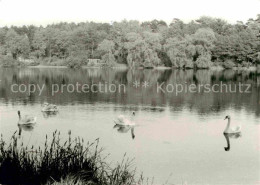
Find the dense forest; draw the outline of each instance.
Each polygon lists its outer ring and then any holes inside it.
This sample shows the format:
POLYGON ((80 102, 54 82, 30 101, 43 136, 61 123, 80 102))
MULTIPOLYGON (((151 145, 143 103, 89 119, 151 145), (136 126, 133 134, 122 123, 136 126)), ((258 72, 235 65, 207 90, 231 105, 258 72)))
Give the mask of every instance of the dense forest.
POLYGON ((168 26, 166 22, 155 20, 141 23, 137 21, 128 21, 114 22, 110 24, 106 23, 83 22, 78 24, 74 23, 61 23, 49 25, 45 27, 28 26, 16 27, 18 26, 4 27, 0 27, 0 64, 4 66, 29 65, 64 65, 72 67, 78 67, 83 65, 94 66, 100 64, 100 66, 116 66, 122 64, 132 67, 147 67, 164 66, 180 68, 209 68, 213 66, 222 66, 225 68, 248 66, 260 64, 260 14, 258 14, 256 19, 250 19, 245 23, 239 21, 235 24, 230 24, 224 20, 204 16, 196 20, 187 23, 175 18, 168 26), (86 59, 101 59, 101 63, 96 63, 86 59))

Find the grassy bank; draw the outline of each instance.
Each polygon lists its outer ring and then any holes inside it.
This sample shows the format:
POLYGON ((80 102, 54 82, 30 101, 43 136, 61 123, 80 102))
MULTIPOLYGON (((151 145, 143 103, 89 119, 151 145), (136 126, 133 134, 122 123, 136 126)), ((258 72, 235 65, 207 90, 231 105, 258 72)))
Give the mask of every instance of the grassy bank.
POLYGON ((10 141, 8 141, 8 145, 1 136, 0 145, 0 184, 9 184, 13 185, 20 184, 24 185, 51 184, 77 184, 112 185, 110 184, 119 185, 123 185, 142 184, 143 178, 141 177, 137 178, 135 170, 130 168, 131 161, 124 156, 123 161, 112 167, 105 162, 105 158, 101 154, 103 149, 98 147, 99 141, 98 139, 91 143, 84 143, 84 140, 79 137, 72 139, 70 132, 67 139, 64 143, 61 140, 59 132, 55 131, 50 139, 46 134, 46 140, 43 147, 25 146, 23 144, 19 139, 15 132, 10 141))

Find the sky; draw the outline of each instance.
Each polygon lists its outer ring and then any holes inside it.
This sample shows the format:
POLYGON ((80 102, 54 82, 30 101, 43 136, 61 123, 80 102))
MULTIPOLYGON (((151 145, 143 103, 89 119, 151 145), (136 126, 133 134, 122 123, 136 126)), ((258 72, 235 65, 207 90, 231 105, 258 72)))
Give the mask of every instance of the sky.
POLYGON ((202 16, 208 16, 221 18, 231 23, 236 23, 237 20, 245 22, 250 18, 256 18, 256 14, 260 14, 260 0, 162 0, 158 1, 150 0, 0 0, 0 26, 6 26, 15 25, 19 26, 24 25, 45 25, 64 21, 69 22, 84 22, 89 21, 102 22, 106 22, 110 23, 114 21, 120 21, 124 19, 129 20, 149 21, 154 19, 163 20, 170 23, 173 18, 178 18, 186 22, 196 19, 202 16))

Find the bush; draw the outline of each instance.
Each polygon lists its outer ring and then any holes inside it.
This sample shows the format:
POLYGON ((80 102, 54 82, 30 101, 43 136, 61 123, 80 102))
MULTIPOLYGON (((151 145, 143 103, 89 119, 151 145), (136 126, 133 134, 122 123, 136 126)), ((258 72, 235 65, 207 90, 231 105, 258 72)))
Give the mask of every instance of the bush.
POLYGON ((40 60, 33 56, 30 56, 28 60, 27 58, 27 62, 23 63, 26 65, 29 66, 36 66, 40 64, 40 60))
POLYGON ((106 66, 111 67, 112 67, 116 65, 116 61, 114 55, 112 54, 106 53, 108 54, 103 55, 102 58, 103 63, 107 64, 106 65, 106 66))
POLYGON ((169 57, 166 52, 160 51, 158 51, 158 56, 161 61, 162 61, 163 65, 167 67, 171 67, 172 65, 171 61, 169 57))
POLYGON ((228 59, 224 61, 223 66, 225 69, 233 69, 231 68, 235 67, 235 63, 232 61, 234 60, 228 59))
POLYGON ((248 67, 252 66, 252 63, 251 63, 244 61, 242 63, 242 67, 248 67))
POLYGON ((50 65, 53 66, 66 66, 66 60, 64 59, 56 59, 56 60, 51 62, 50 65))
POLYGON ((52 58, 48 57, 44 58, 36 59, 41 62, 39 63, 42 65, 51 65, 52 62, 56 59, 58 58, 56 57, 52 58))
POLYGON ((62 59, 55 56, 54 56, 50 58, 49 57, 41 59, 36 59, 35 61, 43 65, 52 66, 66 66, 67 64, 65 59, 62 59))
POLYGON ((81 57, 75 56, 71 56, 67 58, 66 61, 66 65, 70 68, 79 68, 83 65, 84 61, 81 57))
POLYGON ((83 65, 87 65, 87 59, 88 59, 86 54, 82 53, 77 53, 79 54, 74 54, 70 56, 67 59, 66 57, 66 61, 65 63, 68 67, 73 68, 79 68, 83 65))
POLYGON ((185 66, 186 69, 193 69, 194 68, 194 64, 192 60, 186 59, 185 66))
POLYGON ((172 59, 172 66, 178 68, 183 68, 185 64, 186 60, 184 57, 176 57, 172 59))
POLYGON ((204 55, 199 56, 197 60, 195 62, 196 67, 202 69, 207 69, 211 67, 212 66, 211 57, 210 55, 206 54, 204 55))
POLYGON ((143 67, 146 68, 153 68, 153 64, 151 62, 147 61, 146 61, 143 63, 143 67))
POLYGON ((14 57, 7 55, 0 55, 0 65, 4 67, 11 67, 18 66, 21 64, 16 60, 12 58, 14 57))
POLYGON ((58 60, 60 59, 56 56, 51 56, 53 57, 49 58, 48 63, 48 64, 52 65, 51 64, 58 60))
POLYGON ((40 62, 38 61, 35 61, 31 62, 27 65, 32 66, 36 66, 40 64, 40 62))
POLYGON ((222 67, 223 66, 223 62, 219 60, 214 60, 216 61, 212 62, 212 66, 217 67, 221 66, 222 67))

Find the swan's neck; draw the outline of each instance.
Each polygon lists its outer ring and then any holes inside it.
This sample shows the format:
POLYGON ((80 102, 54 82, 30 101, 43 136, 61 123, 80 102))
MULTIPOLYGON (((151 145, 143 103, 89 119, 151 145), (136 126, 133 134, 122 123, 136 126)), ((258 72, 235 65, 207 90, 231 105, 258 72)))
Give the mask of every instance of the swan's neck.
POLYGON ((134 131, 134 127, 132 127, 131 130, 132 139, 136 138, 135 137, 134 131))
POLYGON ((21 115, 19 113, 18 117, 19 115, 19 120, 21 120, 21 115))
POLYGON ((133 114, 130 118, 131 122, 132 121, 134 120, 134 116, 133 114))
POLYGON ((230 127, 230 122, 231 122, 230 118, 228 118, 228 122, 224 132, 228 132, 230 127))
POLYGON ((226 151, 229 151, 230 149, 230 144, 229 137, 227 133, 224 133, 224 135, 226 139, 227 143, 227 147, 224 147, 226 151))

